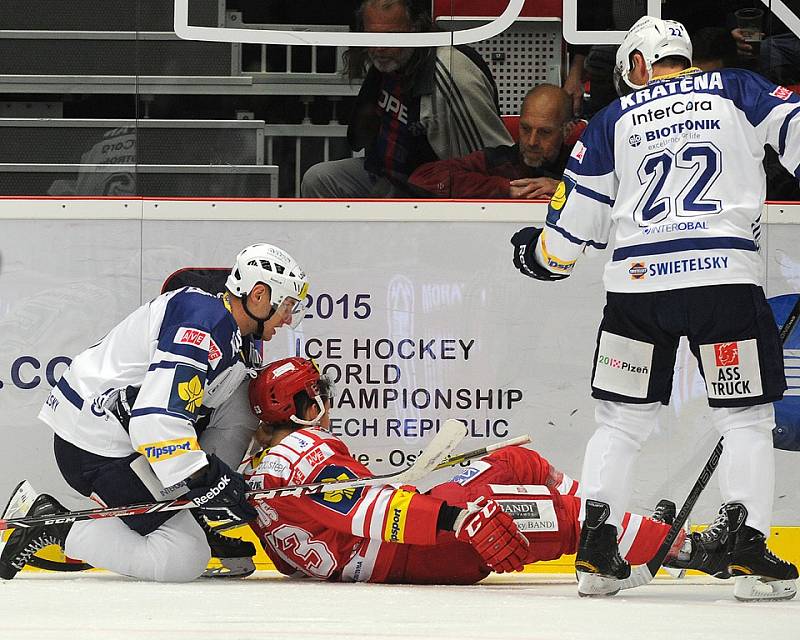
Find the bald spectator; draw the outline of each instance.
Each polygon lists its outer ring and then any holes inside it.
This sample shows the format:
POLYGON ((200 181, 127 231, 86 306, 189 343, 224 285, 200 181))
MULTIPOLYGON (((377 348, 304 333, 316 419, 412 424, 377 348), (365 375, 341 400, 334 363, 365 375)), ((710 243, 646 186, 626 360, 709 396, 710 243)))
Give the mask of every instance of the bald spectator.
POLYGON ((571 121, 572 108, 571 97, 562 89, 554 85, 541 84, 529 91, 523 101, 519 121, 519 140, 516 144, 485 148, 460 158, 430 162, 419 167, 410 175, 409 184, 416 190, 439 197, 478 198, 550 198, 559 182, 571 148, 565 141, 570 138, 576 124, 571 121))

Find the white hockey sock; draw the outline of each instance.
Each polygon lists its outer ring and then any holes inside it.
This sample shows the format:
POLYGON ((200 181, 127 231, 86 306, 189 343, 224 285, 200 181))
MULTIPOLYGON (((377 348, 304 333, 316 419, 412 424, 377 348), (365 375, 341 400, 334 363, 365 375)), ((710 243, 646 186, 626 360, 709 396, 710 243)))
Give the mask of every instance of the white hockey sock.
POLYGON ((81 559, 95 567, 107 569, 116 573, 140 579, 161 582, 186 582, 199 577, 205 569, 210 558, 210 551, 204 533, 188 511, 181 511, 152 533, 143 536, 130 529, 119 518, 108 518, 76 522, 72 527, 65 541, 65 552, 69 557, 81 559))
POLYGON ((774 426, 774 411, 772 403, 743 408, 712 408, 712 418, 715 426, 724 437, 724 451, 719 464, 718 473, 721 494, 724 502, 741 502, 748 511, 746 524, 769 536, 774 494, 775 461, 771 431, 774 426))
POLYGON ((656 424, 660 403, 638 404, 625 404, 599 400, 595 412, 598 428, 587 444, 579 490, 581 501, 580 521, 584 519, 584 500, 591 499, 610 504, 610 516, 607 522, 619 528, 627 507, 632 489, 630 480, 632 469, 643 444, 649 436, 656 424))

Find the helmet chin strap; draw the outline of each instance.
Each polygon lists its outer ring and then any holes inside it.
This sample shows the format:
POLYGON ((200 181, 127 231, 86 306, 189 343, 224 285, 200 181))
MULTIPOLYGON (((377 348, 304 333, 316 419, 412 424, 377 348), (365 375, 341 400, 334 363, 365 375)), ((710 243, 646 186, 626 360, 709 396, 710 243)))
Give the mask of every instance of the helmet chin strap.
POLYGON ((306 420, 298 418, 296 415, 291 415, 290 418, 291 421, 301 425, 310 426, 315 426, 320 422, 324 415, 326 411, 323 401, 319 394, 314 398, 319 409, 318 415, 312 420, 306 420))
POLYGON ((262 338, 265 322, 269 320, 275 312, 275 309, 271 306, 268 314, 266 318, 260 318, 254 315, 248 308, 247 301, 248 294, 243 294, 241 298, 244 310, 247 315, 257 323, 256 334, 258 338, 262 338))

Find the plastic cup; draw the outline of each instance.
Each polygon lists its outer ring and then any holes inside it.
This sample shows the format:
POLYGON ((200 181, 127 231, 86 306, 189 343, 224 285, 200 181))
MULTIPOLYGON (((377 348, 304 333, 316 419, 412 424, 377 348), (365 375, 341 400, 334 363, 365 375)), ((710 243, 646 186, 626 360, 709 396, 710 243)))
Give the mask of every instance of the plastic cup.
POLYGON ((760 48, 762 36, 762 30, 764 11, 757 8, 745 8, 737 10, 734 14, 737 21, 737 26, 739 30, 744 38, 744 42, 752 47, 752 53, 748 54, 744 53, 745 56, 758 56, 760 52, 760 48))

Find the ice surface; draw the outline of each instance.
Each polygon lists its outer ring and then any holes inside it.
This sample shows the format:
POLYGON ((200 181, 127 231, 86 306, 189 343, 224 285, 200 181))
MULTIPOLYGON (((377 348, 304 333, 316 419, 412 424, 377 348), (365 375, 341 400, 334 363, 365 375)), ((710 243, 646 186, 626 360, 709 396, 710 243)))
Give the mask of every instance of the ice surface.
POLYGON ((271 572, 258 572, 246 580, 200 580, 187 584, 158 584, 139 582, 105 573, 51 574, 26 572, 10 582, 0 582, 0 632, 4 639, 130 640, 201 638, 231 640, 359 639, 512 640, 630 639, 711 640, 729 638, 797 639, 800 635, 800 601, 741 604, 732 599, 732 582, 709 579, 662 580, 608 599, 578 599, 574 580, 567 576, 524 574, 491 577, 483 584, 466 587, 344 584, 289 580, 271 572))

